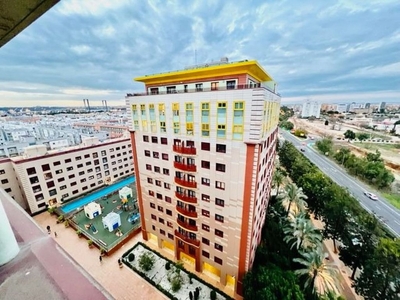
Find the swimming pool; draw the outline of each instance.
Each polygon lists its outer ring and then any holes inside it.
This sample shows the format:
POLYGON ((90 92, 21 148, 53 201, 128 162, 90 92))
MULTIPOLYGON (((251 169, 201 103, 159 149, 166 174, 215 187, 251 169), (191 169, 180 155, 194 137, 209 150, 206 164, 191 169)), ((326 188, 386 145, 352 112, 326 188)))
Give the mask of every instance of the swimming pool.
POLYGON ((131 184, 135 182, 135 178, 134 176, 130 176, 130 177, 124 179, 111 185, 105 187, 93 193, 64 205, 61 208, 62 212, 64 213, 68 213, 76 209, 96 200, 100 198, 116 191, 127 185, 131 184))

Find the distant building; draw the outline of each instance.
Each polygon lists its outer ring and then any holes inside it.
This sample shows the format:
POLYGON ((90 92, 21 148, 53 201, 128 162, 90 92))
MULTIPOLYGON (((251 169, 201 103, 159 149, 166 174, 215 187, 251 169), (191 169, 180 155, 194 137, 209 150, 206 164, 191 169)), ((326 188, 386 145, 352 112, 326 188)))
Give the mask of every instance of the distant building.
POLYGON ((304 104, 303 102, 301 117, 304 118, 310 117, 313 116, 317 118, 320 118, 320 114, 321 106, 317 101, 313 101, 307 100, 304 104))
POLYGON ((337 104, 337 111, 340 113, 344 113, 349 112, 350 106, 350 104, 345 104, 345 103, 343 104, 337 104))
POLYGON ((386 106, 386 102, 380 102, 379 107, 379 111, 385 110, 386 106))

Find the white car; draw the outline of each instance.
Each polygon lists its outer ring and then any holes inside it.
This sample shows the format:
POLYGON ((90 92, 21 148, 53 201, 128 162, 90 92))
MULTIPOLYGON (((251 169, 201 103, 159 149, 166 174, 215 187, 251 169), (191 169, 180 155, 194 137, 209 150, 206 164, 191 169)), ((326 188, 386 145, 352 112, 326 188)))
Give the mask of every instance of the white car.
POLYGON ((378 199, 378 198, 375 194, 368 192, 364 192, 364 196, 365 195, 372 200, 377 201, 378 199))

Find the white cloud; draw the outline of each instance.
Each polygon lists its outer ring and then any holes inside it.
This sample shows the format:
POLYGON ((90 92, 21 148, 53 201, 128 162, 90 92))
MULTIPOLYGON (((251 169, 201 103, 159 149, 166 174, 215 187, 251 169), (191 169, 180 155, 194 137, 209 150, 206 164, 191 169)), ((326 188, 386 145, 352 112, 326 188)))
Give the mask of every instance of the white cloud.
POLYGON ((131 2, 127 0, 108 1, 110 0, 64 0, 59 3, 56 7, 58 12, 65 15, 82 15, 86 16, 90 15, 97 16, 105 14, 108 12, 117 10, 124 6, 129 4, 131 2))
POLYGON ((71 46, 71 50, 77 54, 80 55, 89 54, 87 53, 91 52, 91 47, 90 47, 86 45, 74 45, 76 46, 71 46))

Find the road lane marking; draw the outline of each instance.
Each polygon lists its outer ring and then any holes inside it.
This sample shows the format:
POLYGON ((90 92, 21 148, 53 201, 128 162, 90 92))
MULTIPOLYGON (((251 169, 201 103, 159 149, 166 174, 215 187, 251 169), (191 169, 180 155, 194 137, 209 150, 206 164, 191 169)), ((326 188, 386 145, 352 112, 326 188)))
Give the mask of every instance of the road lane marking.
POLYGON ((394 220, 395 223, 399 225, 400 225, 400 223, 398 221, 394 220))
POLYGON ((376 208, 380 210, 382 210, 379 206, 375 205, 376 208))

